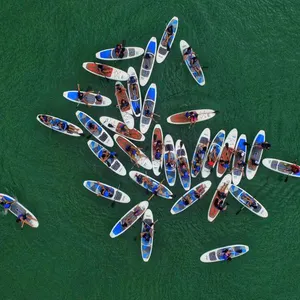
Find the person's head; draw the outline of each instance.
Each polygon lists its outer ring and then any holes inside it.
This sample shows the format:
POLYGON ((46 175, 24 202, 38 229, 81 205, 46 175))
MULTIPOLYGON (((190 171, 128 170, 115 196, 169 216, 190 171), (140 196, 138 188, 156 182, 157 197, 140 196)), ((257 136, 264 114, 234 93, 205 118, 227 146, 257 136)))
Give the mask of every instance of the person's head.
POLYGON ((102 153, 101 157, 103 160, 106 156, 106 153, 102 153))
POLYGON ((241 152, 240 155, 242 157, 246 156, 245 155, 245 152, 241 152))
POLYGON ((205 146, 201 149, 204 151, 208 150, 207 149, 207 146, 205 146))
POLYGON ((226 150, 227 149, 229 148, 229 144, 227 143, 225 143, 226 150))
POLYGON ((228 261, 231 261, 232 259, 229 255, 227 258, 228 261))
POLYGON ((126 152, 131 151, 131 145, 127 145, 125 148, 125 150, 128 151, 126 152))

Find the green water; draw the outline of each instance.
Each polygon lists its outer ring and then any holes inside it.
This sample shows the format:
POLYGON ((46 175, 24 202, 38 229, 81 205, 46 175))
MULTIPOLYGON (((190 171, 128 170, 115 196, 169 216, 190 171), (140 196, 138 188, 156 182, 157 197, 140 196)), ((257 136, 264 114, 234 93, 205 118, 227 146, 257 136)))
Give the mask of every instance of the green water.
MULTIPOLYGON (((87 147, 87 139, 70 137, 52 131, 39 124, 35 118, 38 113, 48 113, 78 124, 74 111, 81 109, 96 119, 103 114, 121 119, 118 110, 113 106, 106 108, 88 108, 66 101, 62 96, 63 91, 75 88, 78 82, 84 87, 90 85, 115 101, 113 81, 107 82, 83 70, 81 66, 84 61, 95 61, 95 52, 113 46, 125 38, 128 45, 144 47, 153 35, 159 40, 167 20, 176 15, 179 19, 179 31, 169 56, 163 64, 155 65, 150 82, 155 82, 158 87, 157 113, 161 115, 161 124, 165 134, 170 133, 174 139, 182 138, 191 156, 200 132, 206 127, 210 127, 213 135, 222 128, 227 131, 236 126, 240 134, 245 132, 250 143, 259 129, 265 129, 268 142, 272 142, 272 149, 263 155, 291 161, 299 157, 299 70, 300 66, 299 37, 299 1, 212 1, 144 2, 134 0, 129 2, 95 1, 16 1, 2 1, 0 14, 2 45, 0 76, 2 99, 0 103, 1 125, 1 192, 13 195, 38 217, 41 226, 37 229, 25 228, 21 231, 11 214, 1 218, 0 248, 2 255, 0 270, 2 279, 0 285, 1 299, 149 299, 223 299, 299 299, 299 242, 300 238, 299 182, 291 177, 286 184, 283 176, 261 167, 253 181, 242 180, 241 186, 262 202, 269 212, 269 219, 261 219, 245 210, 236 215, 240 207, 236 200, 229 198, 230 208, 211 224, 207 220, 207 212, 211 197, 219 181, 214 173, 209 178, 214 183, 206 197, 181 214, 173 217, 169 211, 174 201, 158 198, 151 199, 150 207, 158 220, 152 256, 148 263, 142 262, 139 241, 134 240, 140 230, 139 223, 117 239, 111 239, 108 234, 116 221, 134 205, 149 196, 127 176, 123 178, 111 172, 97 160, 87 147), (85 179, 100 180, 121 188, 131 196, 131 204, 112 206, 108 200, 98 198, 81 186, 85 179), (200 255, 208 250, 234 243, 242 243, 250 246, 250 253, 231 263, 204 264, 199 261, 200 255), (167 124, 166 119, 172 113, 195 108, 210 108, 221 111, 214 119, 196 125, 193 129, 167 124), (183 64, 179 49, 181 38, 193 46, 206 70, 206 85, 202 88, 196 84, 183 64)), ((111 64, 125 70, 131 65, 139 71, 141 58, 111 64)), ((132 168, 127 157, 115 146, 128 171, 132 168)), ((172 191, 179 196, 185 192, 178 181, 172 191)), ((151 129, 143 146, 149 156, 151 129)), ((198 178, 192 182, 193 187, 202 179, 198 178)))

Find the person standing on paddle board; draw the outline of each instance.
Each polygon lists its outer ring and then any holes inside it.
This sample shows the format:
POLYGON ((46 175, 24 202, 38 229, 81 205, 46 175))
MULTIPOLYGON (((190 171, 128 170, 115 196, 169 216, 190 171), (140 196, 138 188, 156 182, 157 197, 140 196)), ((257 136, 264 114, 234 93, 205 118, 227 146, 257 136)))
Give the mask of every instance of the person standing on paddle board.
POLYGON ((199 60, 198 60, 197 56, 193 55, 192 56, 190 60, 190 65, 192 69, 193 67, 194 71, 196 71, 198 75, 201 75, 202 73, 200 66, 199 60))
POLYGON ((98 183, 97 181, 98 185, 102 188, 101 189, 100 193, 97 194, 98 197, 101 196, 109 197, 110 198, 112 197, 114 193, 113 189, 109 188, 107 188, 104 186, 98 181, 98 183))
POLYGON ((24 214, 22 214, 18 215, 17 219, 16 220, 17 223, 21 222, 21 228, 23 228, 25 224, 29 225, 30 220, 32 220, 36 221, 38 220, 30 215, 31 214, 26 213, 24 214))

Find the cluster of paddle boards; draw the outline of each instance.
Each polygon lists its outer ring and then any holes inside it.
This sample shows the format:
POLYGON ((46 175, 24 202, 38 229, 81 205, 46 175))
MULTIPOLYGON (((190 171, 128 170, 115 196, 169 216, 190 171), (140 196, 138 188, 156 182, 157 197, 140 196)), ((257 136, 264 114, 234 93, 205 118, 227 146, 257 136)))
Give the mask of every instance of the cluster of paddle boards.
MULTIPOLYGON (((178 17, 173 17, 167 25, 159 43, 155 37, 151 37, 145 48, 123 46, 122 57, 117 54, 114 48, 102 50, 96 53, 96 58, 107 61, 118 61, 143 56, 139 73, 131 66, 125 71, 105 64, 94 62, 83 62, 83 68, 94 75, 110 80, 115 80, 115 97, 122 121, 108 116, 102 116, 98 119, 93 118, 85 112, 78 110, 75 114, 79 122, 89 133, 92 138, 86 144, 99 161, 113 172, 123 177, 128 173, 115 151, 107 150, 116 144, 128 156, 135 166, 154 171, 154 176, 160 176, 164 169, 165 178, 159 181, 145 173, 134 170, 129 172, 129 177, 137 184, 153 195, 150 198, 135 205, 114 225, 110 233, 110 238, 116 238, 125 232, 142 217, 141 236, 141 257, 147 263, 152 254, 155 223, 153 213, 149 208, 149 202, 154 195, 171 200, 176 197, 164 183, 165 179, 169 187, 175 186, 177 176, 185 192, 171 207, 170 212, 174 215, 182 212, 204 197, 212 186, 211 181, 206 180, 191 187, 192 178, 197 178, 200 173, 205 180, 216 168, 216 174, 219 179, 224 175, 213 195, 208 210, 208 221, 213 222, 221 211, 219 204, 221 198, 224 204, 229 193, 242 205, 258 216, 265 218, 269 215, 263 205, 247 192, 238 186, 244 174, 250 180, 254 178, 260 164, 263 152, 261 145, 265 140, 265 130, 259 130, 252 143, 247 160, 247 138, 245 134, 238 135, 237 129, 233 129, 226 135, 225 130, 220 130, 212 139, 210 129, 206 128, 201 132, 190 161, 183 141, 179 139, 175 142, 170 134, 164 135, 160 125, 156 123, 151 136, 151 154, 149 158, 135 142, 145 142, 145 136, 151 125, 157 101, 157 87, 154 82, 149 85, 143 98, 141 92, 141 87, 146 86, 150 79, 155 62, 162 63, 166 58, 174 42, 178 29, 178 17), (135 128, 135 118, 139 118, 139 130, 135 128), (127 86, 122 85, 126 80, 127 86), (110 130, 114 135, 110 136, 110 130)), ((118 188, 101 181, 87 180, 83 182, 85 188, 94 194, 114 202, 126 204, 131 201, 130 196, 118 188)), ((63 96, 69 101, 93 107, 105 107, 112 104, 112 100, 98 92, 90 91, 83 91, 79 90, 64 91, 63 96)), ((39 113, 37 120, 47 128, 78 138, 84 134, 79 126, 54 116, 39 113)), ((193 78, 201 87, 205 84, 204 74, 194 51, 186 41, 181 40, 179 46, 183 59, 193 78)), ((199 258, 203 262, 214 262, 226 260, 229 252, 232 259, 250 251, 247 245, 231 245, 206 252, 199 258)), ((192 124, 186 113, 193 112, 197 116, 193 123, 204 121, 213 118, 217 112, 211 109, 196 109, 173 114, 166 119, 169 124, 180 125, 192 124)), ((275 159, 266 159, 262 161, 266 167, 283 174, 300 177, 289 170, 293 164, 275 159)))

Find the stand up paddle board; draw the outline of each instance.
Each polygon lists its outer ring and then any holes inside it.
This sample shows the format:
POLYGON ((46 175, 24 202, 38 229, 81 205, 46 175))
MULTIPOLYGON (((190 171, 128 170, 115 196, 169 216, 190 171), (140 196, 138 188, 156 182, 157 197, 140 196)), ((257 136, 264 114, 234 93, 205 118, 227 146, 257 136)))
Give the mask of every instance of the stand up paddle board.
POLYGON ((80 91, 80 95, 77 90, 72 90, 70 91, 66 91, 63 93, 63 97, 70 101, 80 104, 91 106, 101 107, 105 107, 111 105, 112 101, 108 97, 98 94, 88 92, 80 91), (99 100, 97 100, 96 96, 100 98, 100 102, 99 100))
POLYGON ((141 113, 142 104, 142 100, 139 82, 138 83, 138 78, 135 70, 133 67, 129 67, 127 72, 129 76, 129 78, 127 81, 127 88, 130 101, 133 112, 136 117, 139 117, 141 113))
POLYGON ((180 180, 183 187, 187 192, 190 189, 191 183, 191 174, 190 169, 189 162, 185 146, 182 142, 181 140, 177 140, 176 143, 175 147, 176 151, 176 156, 177 168, 180 180))
POLYGON ((152 160, 153 172, 156 176, 160 175, 163 163, 164 152, 163 141, 163 134, 161 126, 158 124, 153 128, 151 147, 151 156, 152 160))
POLYGON ((262 160, 262 164, 267 168, 275 172, 294 177, 300 177, 300 166, 296 165, 297 164, 292 163, 277 159, 271 158, 266 158, 262 160))
POLYGON ((144 49, 139 47, 125 47, 122 58, 121 56, 120 58, 117 54, 116 56, 115 48, 113 48, 102 50, 96 53, 96 58, 103 60, 108 60, 112 61, 117 60, 124 60, 138 57, 144 54, 144 49))
POLYGON ((247 147, 246 143, 247 143, 246 135, 242 134, 239 138, 236 144, 235 153, 233 157, 232 168, 232 181, 234 185, 238 185, 240 182, 244 173, 244 168, 243 163, 245 163, 246 159, 247 147))
POLYGON ((141 229, 141 233, 148 232, 151 236, 151 237, 148 241, 145 237, 141 237, 141 252, 142 258, 144 262, 148 262, 151 256, 153 246, 154 232, 154 225, 149 229, 148 229, 154 222, 152 211, 149 209, 147 209, 143 216, 143 220, 141 229))
POLYGON ((167 134, 165 137, 164 142, 164 160, 165 176, 169 185, 170 186, 174 186, 176 181, 176 154, 174 146, 173 137, 172 139, 171 135, 167 134))
POLYGON ((177 125, 190 124, 191 124, 190 119, 185 115, 188 114, 186 113, 193 112, 198 115, 196 120, 195 123, 207 120, 212 118, 216 115, 216 111, 215 111, 211 109, 199 109, 197 110, 191 110, 174 114, 168 117, 167 120, 168 123, 177 125))

